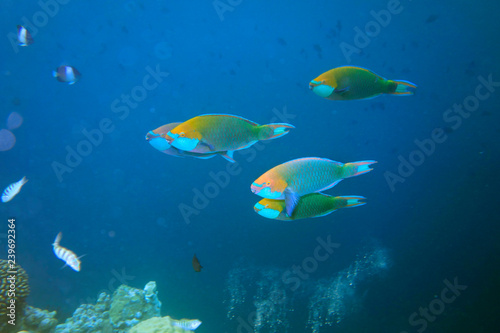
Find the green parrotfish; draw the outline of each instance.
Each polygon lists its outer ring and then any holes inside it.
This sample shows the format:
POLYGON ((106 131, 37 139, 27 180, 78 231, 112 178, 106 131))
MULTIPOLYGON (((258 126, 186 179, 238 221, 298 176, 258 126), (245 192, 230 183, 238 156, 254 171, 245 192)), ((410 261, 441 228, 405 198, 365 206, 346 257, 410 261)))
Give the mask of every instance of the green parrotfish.
POLYGON ((195 117, 182 123, 168 132, 166 138, 173 147, 185 151, 204 154, 219 152, 227 152, 226 158, 234 163, 232 156, 234 151, 248 148, 260 140, 271 140, 282 136, 288 133, 288 130, 294 128, 293 124, 277 123, 264 125, 260 125, 254 122, 238 116, 221 114, 208 114, 195 117))
POLYGON ((360 175, 371 171, 370 165, 378 162, 371 160, 348 163, 342 163, 323 158, 310 157, 292 160, 277 166, 269 170, 252 183, 251 188, 252 192, 262 197, 270 199, 284 199, 286 206, 286 212, 288 216, 292 216, 293 211, 298 202, 300 197, 311 193, 320 192, 331 188, 337 184, 343 179, 360 175))
POLYGON ((362 202, 365 198, 361 196, 339 196, 335 197, 319 193, 311 193, 300 198, 291 216, 286 213, 286 205, 285 200, 262 199, 254 206, 254 210, 261 216, 271 219, 286 221, 325 216, 341 208, 345 208, 359 206, 366 204, 365 202, 362 202))
POLYGON ((367 69, 359 67, 348 66, 344 66, 329 70, 316 78, 309 83, 310 89, 319 96, 332 100, 348 100, 367 99, 376 97, 382 94, 401 95, 413 95, 417 87, 416 85, 410 82, 402 80, 389 80, 382 77, 367 69))

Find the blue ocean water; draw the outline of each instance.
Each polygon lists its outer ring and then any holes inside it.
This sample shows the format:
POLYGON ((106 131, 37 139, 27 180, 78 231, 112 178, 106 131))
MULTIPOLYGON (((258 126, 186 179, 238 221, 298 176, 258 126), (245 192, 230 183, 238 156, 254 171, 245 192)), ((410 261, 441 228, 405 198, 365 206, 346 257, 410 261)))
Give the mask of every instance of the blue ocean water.
POLYGON ((196 332, 496 332, 498 328, 499 233, 496 188, 500 182, 495 162, 499 160, 500 50, 496 42, 499 29, 498 6, 492 2, 383 0, 342 2, 320 1, 303 2, 230 0, 168 3, 157 1, 98 2, 69 0, 17 2, 8 0, 0 2, 0 92, 0 120, 17 111, 25 121, 11 132, 17 137, 14 148, 0 153, 0 182, 4 188, 25 176, 30 180, 12 201, 0 205, 0 258, 7 259, 7 218, 16 218, 16 260, 30 276, 29 305, 58 312, 58 319, 63 322, 81 303, 94 302, 100 291, 113 292, 122 282, 139 289, 152 280, 157 282, 163 314, 178 318, 199 318, 203 323, 196 332), (250 192, 250 184, 265 171, 288 160, 311 156, 346 162, 374 159, 378 162, 369 174, 344 181, 326 192, 332 195, 360 195, 368 198, 365 206, 337 211, 325 217, 288 222, 269 220, 254 213, 253 205, 261 199, 250 192), (235 153, 236 166, 219 157, 206 160, 170 157, 155 150, 143 139, 147 132, 165 124, 185 120, 206 113, 236 114, 259 123, 288 122, 296 127, 287 136, 235 153), (308 82, 327 70, 344 65, 365 67, 386 78, 408 80, 419 85, 415 96, 381 96, 374 99, 344 102, 322 99, 308 89, 308 82), (74 272, 53 255, 52 242, 59 231, 64 235, 60 244, 83 256, 81 272, 74 272), (83 76, 74 86, 56 81, 51 74, 60 65, 73 65, 83 76), (14 37, 18 23, 30 29, 35 43, 20 48, 14 37), (200 273, 194 272, 190 262, 195 252, 204 268, 200 273), (318 245, 329 255, 323 260, 317 260, 318 245))

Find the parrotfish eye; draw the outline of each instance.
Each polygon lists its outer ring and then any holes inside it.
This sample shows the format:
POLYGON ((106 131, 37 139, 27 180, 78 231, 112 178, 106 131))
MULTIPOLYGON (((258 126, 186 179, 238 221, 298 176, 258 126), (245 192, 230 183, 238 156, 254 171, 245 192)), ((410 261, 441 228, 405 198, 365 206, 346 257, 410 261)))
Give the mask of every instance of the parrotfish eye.
POLYGON ((266 183, 267 186, 271 186, 271 182, 269 181, 267 182, 266 183))
POLYGON ((185 135, 184 131, 183 133, 182 131, 179 135, 180 137, 184 137, 185 135))

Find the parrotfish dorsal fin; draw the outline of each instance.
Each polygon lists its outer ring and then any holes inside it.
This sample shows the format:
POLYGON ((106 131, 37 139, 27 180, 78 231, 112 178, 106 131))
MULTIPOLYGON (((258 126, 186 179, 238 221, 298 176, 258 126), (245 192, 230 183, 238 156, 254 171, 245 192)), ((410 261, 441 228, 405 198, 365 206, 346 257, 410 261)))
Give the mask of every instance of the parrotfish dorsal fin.
POLYGON ((251 125, 255 126, 259 126, 259 124, 257 123, 242 117, 233 115, 225 114, 204 114, 199 116, 199 117, 210 116, 220 116, 232 118, 239 119, 245 121, 251 125))

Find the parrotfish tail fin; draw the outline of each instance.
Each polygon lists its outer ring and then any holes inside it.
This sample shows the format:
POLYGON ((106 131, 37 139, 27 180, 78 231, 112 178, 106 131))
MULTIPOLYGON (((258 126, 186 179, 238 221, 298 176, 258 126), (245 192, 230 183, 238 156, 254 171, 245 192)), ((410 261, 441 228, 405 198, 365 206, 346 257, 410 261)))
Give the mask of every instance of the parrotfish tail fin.
POLYGON ((62 238, 62 232, 59 232, 54 241, 53 245, 59 245, 60 241, 62 238))
POLYGON ((353 207, 364 205, 367 203, 365 202, 361 202, 361 200, 365 200, 367 198, 360 196, 341 196, 338 198, 343 198, 341 199, 345 200, 345 206, 342 207, 346 208, 353 207))
POLYGON ((228 151, 224 153, 219 154, 222 156, 220 157, 222 157, 228 161, 232 163, 235 163, 236 162, 233 158, 234 151, 228 151))
POLYGON ((370 165, 376 163, 377 163, 377 161, 371 160, 368 160, 364 161, 360 161, 351 163, 347 163, 346 167, 348 165, 352 166, 353 165, 357 166, 356 171, 349 177, 352 177, 364 174, 373 170, 373 168, 370 168, 370 165))
POLYGON ((415 93, 417 86, 414 84, 408 81, 400 80, 393 81, 397 84, 396 89, 392 94, 397 95, 412 95, 415 93))
POLYGON ((284 191, 285 197, 286 212, 289 217, 292 217, 293 212, 300 199, 300 196, 296 193, 287 189, 284 191))
POLYGON ((58 76, 58 75, 57 71, 52 71, 52 73, 53 77, 57 78, 58 76))
POLYGON ((27 183, 28 182, 28 178, 27 180, 25 175, 22 179, 22 183, 21 184, 23 185, 27 183))
POLYGON ((278 138, 285 135, 289 132, 289 128, 290 129, 296 128, 293 125, 285 123, 271 123, 273 124, 268 124, 264 126, 273 130, 270 134, 272 134, 268 137, 264 140, 269 140, 273 139, 278 138))

